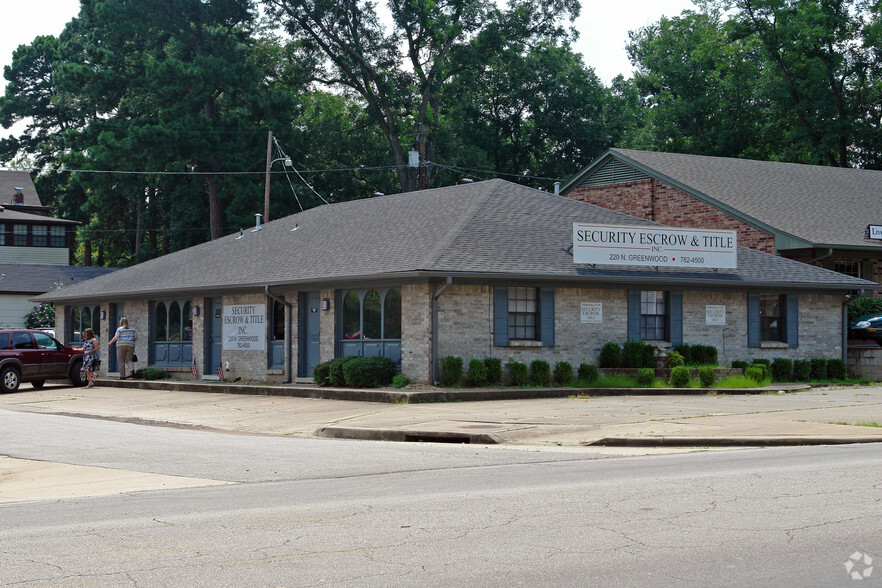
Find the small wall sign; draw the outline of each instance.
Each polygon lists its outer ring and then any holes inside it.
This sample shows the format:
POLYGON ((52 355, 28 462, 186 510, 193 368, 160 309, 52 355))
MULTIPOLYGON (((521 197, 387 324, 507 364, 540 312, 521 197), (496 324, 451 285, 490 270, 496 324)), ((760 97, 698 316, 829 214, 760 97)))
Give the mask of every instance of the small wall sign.
POLYGON ((603 322, 602 303, 600 302, 581 302, 581 323, 586 324, 594 324, 603 322))
POLYGON ((706 305, 706 325, 726 325, 726 305, 706 305))
POLYGON ((265 324, 266 304, 255 304, 253 305, 234 305, 224 306, 222 331, 223 337, 223 350, 265 350, 266 330, 265 324))

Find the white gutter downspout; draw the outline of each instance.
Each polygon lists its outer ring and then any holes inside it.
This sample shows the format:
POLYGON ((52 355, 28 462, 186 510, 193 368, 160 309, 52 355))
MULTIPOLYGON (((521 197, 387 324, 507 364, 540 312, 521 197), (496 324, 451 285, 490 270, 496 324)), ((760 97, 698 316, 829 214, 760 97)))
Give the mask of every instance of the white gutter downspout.
POLYGON ((294 381, 292 369, 291 351, 292 347, 292 305, 282 296, 277 296, 270 292, 270 285, 265 285, 265 294, 272 299, 283 304, 285 308, 285 322, 286 326, 285 339, 285 356, 284 369, 286 378, 284 383, 290 384, 294 381))
POLYGON ((439 385, 438 372, 438 318, 438 300, 443 292, 452 285, 453 280, 452 276, 447 276, 444 285, 433 294, 432 307, 432 319, 431 332, 432 336, 431 351, 432 373, 432 381, 434 385, 439 385))

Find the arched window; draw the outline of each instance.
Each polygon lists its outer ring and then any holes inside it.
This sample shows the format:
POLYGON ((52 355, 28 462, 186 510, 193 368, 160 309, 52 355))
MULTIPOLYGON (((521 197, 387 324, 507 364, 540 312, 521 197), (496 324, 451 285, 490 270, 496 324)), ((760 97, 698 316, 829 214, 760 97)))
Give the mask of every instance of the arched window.
POLYGON ((378 289, 366 290, 350 290, 343 294, 341 309, 340 353, 344 356, 385 356, 400 364, 401 352, 402 315, 401 306, 401 293, 399 288, 378 289))
POLYGON ((150 360, 154 365, 169 366, 189 366, 192 361, 192 303, 188 300, 156 301, 153 306, 151 331, 152 337, 150 344, 150 360))
POLYGON ((354 291, 350 291, 344 296, 342 316, 343 336, 344 339, 362 339, 361 318, 361 302, 358 293, 354 291))
POLYGON ((401 297, 400 290, 396 288, 392 288, 386 294, 383 311, 384 321, 384 338, 389 339, 401 339, 401 297))
POLYGON ((176 300, 170 304, 169 313, 168 341, 178 341, 182 340, 182 330, 181 309, 179 304, 176 300))
POLYGON ((154 341, 168 341, 168 315, 165 303, 160 301, 156 306, 154 318, 155 328, 155 332, 154 341))
POLYGON ((379 339, 383 338, 382 331, 382 305, 379 293, 375 290, 371 290, 365 295, 363 309, 363 331, 365 339, 379 339))
POLYGON ((70 343, 82 343, 83 339, 82 334, 85 329, 90 328, 95 332, 96 337, 100 335, 100 307, 96 306, 92 307, 86 306, 74 306, 69 309, 67 331, 66 335, 67 339, 70 343))

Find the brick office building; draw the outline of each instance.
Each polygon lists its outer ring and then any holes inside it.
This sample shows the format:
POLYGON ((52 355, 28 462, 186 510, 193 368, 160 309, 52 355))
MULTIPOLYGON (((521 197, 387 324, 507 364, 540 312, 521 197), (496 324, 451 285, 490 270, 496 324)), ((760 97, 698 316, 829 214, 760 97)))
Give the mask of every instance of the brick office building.
POLYGON ((561 187, 561 195, 670 226, 727 228, 737 231, 739 245, 819 266, 852 276, 879 282, 882 277, 882 240, 868 239, 867 226, 882 223, 882 171, 807 165, 620 149, 611 149, 561 187))
POLYGON ((440 357, 518 359, 596 363, 604 342, 646 339, 663 348, 680 342, 714 344, 722 361, 760 357, 841 357, 843 352, 843 304, 847 292, 877 284, 746 248, 738 248, 736 268, 669 268, 574 263, 574 222, 658 229, 655 223, 500 180, 474 183, 322 206, 187 249, 38 297, 56 303, 59 333, 70 332, 70 317, 85 306, 102 318, 98 336, 107 341, 123 313, 140 333, 136 351, 142 361, 186 376, 194 362, 200 374, 213 374, 229 361, 231 377, 263 381, 290 381, 310 375, 315 364, 344 355, 382 355, 391 358, 403 373, 419 381, 433 381, 440 357), (775 314, 759 316, 768 300, 775 314))

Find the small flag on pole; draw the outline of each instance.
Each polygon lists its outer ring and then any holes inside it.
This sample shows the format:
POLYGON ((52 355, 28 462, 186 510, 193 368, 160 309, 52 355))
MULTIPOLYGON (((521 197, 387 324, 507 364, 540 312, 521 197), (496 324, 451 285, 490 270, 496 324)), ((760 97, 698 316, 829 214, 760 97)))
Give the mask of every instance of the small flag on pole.
POLYGON ((196 362, 195 357, 191 366, 191 373, 194 378, 198 378, 198 370, 196 362))
POLYGON ((224 372, 223 361, 220 361, 218 366, 217 375, 220 380, 224 380, 224 372))

